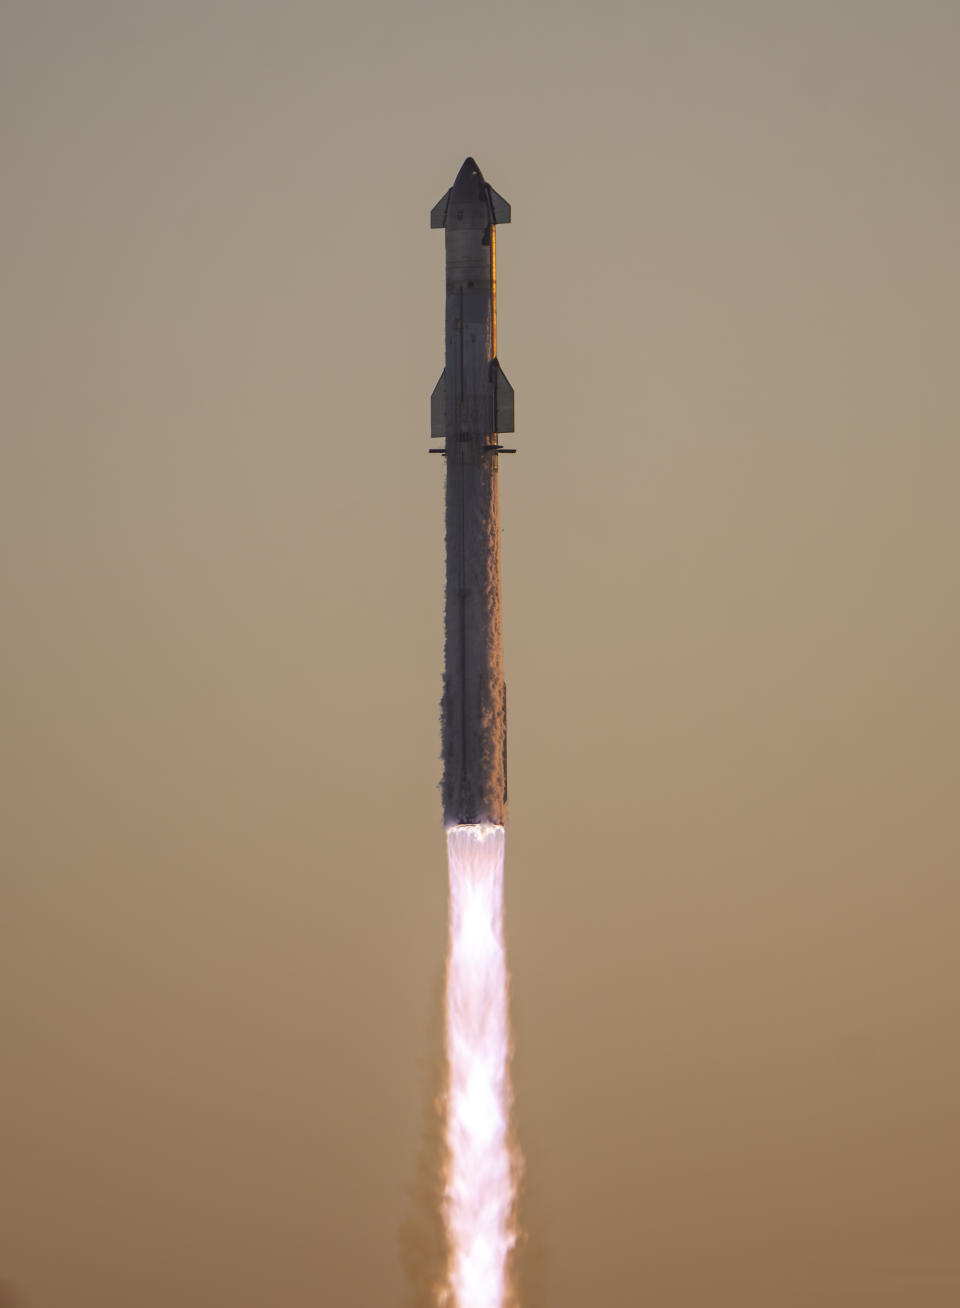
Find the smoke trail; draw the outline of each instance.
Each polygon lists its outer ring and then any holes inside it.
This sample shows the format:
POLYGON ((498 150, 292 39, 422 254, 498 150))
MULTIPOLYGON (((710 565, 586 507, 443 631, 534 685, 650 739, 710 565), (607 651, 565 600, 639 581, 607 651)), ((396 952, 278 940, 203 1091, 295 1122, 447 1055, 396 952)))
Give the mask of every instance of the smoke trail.
POLYGON ((462 825, 448 828, 449 890, 449 941, 445 1017, 449 1082, 445 1126, 446 1159, 444 1214, 449 1250, 447 1291, 458 1308, 504 1308, 508 1288, 507 1263, 514 1244, 515 1160, 510 1156, 509 1123, 512 1096, 509 1079, 510 1041, 507 996, 507 972, 503 933, 504 828, 491 825, 462 825))

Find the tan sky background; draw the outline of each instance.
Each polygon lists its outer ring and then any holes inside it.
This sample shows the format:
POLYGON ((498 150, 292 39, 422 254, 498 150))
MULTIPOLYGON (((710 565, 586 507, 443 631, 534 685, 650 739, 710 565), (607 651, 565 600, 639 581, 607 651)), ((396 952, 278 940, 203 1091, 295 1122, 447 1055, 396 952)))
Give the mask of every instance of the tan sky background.
POLYGON ((442 366, 443 251, 427 215, 470 153, 514 209, 499 238, 500 359, 517 392, 517 456, 501 462, 506 659, 510 704, 508 907, 519 1131, 527 1159, 523 1308, 953 1308, 960 1300, 960 911, 958 822, 960 179, 960 8, 949 0, 406 3, 6 0, 0 14, 3 186, 0 841, 0 1302, 20 1308, 422 1308, 433 1227, 423 1188, 438 1043, 446 894, 439 791, 443 468, 428 456, 428 397, 442 366))

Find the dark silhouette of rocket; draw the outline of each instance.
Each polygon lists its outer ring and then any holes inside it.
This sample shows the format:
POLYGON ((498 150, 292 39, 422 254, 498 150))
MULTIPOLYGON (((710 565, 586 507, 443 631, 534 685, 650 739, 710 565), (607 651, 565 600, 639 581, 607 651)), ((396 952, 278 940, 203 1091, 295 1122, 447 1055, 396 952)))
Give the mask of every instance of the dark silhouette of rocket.
POLYGON ((503 677, 498 479, 498 454, 515 452, 498 444, 498 435, 514 431, 514 395, 496 356, 496 224, 510 222, 510 206, 485 180, 473 158, 466 159, 452 187, 431 212, 431 227, 445 229, 446 267, 445 369, 431 396, 431 437, 443 438, 446 473, 446 552, 445 653, 442 707, 443 804, 445 824, 505 824, 507 797, 506 736, 506 691, 503 677))

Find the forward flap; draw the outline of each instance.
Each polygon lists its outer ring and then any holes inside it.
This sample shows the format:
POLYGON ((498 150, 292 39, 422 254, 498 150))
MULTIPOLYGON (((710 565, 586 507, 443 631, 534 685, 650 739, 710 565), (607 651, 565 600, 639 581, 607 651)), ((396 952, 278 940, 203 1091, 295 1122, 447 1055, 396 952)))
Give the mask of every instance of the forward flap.
POLYGON ((511 223, 511 205, 487 183, 488 192, 494 224, 500 224, 511 223))
POLYGON ((433 208, 430 215, 430 223, 431 229, 440 228, 444 228, 446 224, 446 216, 452 190, 448 190, 444 196, 433 208))

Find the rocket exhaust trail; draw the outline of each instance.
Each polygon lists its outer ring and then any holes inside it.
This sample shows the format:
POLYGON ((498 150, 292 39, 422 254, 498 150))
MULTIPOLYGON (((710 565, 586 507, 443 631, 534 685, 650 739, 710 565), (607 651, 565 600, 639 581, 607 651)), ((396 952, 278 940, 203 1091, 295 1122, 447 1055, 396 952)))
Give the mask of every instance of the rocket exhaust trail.
POLYGON ((509 1255, 516 1241, 514 1222, 516 1161, 511 1157, 509 1121, 512 1098, 509 1079, 510 1040, 507 996, 508 984, 503 928, 504 828, 490 825, 460 825, 447 829, 449 872, 449 942, 445 1010, 445 1026, 449 1081, 446 1101, 444 1215, 449 1250, 447 1290, 458 1308, 502 1308, 507 1298, 509 1255))

